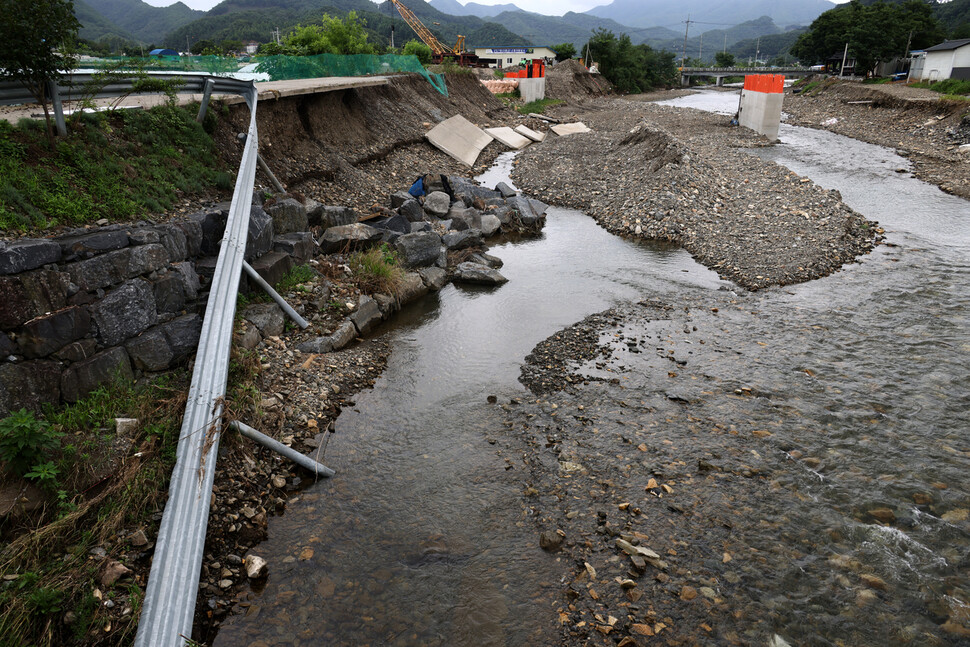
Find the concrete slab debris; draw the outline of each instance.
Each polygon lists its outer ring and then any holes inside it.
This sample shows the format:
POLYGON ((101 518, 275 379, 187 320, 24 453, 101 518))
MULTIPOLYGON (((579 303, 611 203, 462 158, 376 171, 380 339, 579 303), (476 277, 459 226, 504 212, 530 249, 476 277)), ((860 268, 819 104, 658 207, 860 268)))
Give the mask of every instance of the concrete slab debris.
POLYGON ((573 123, 556 125, 551 127, 551 130, 560 136, 590 132, 592 131, 582 122, 577 122, 573 123))
POLYGON ((540 142, 544 140, 546 136, 546 134, 531 129, 523 125, 519 125, 513 130, 517 133, 535 142, 540 142))
POLYGON ((460 115, 456 115, 440 123, 424 135, 432 145, 459 161, 470 167, 474 165, 481 151, 492 141, 492 137, 460 115))
POLYGON ((520 150, 532 143, 532 140, 516 132, 512 129, 508 127, 498 127, 485 129, 486 133, 501 143, 515 150, 520 150))

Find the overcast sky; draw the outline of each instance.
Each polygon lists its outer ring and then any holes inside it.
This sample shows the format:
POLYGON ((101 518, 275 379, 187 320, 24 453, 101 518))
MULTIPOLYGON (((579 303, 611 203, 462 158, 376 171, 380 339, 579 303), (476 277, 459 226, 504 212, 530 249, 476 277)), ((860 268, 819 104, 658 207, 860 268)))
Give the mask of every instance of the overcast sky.
MULTIPOLYGON (((559 0, 554 3, 550 3, 546 0, 476 0, 479 4, 490 5, 512 3, 524 10, 551 15, 561 15, 569 11, 582 12, 603 4, 608 4, 611 0, 559 0)), ((209 10, 222 0, 181 0, 189 7, 200 10, 209 10)), ((166 6, 173 4, 177 0, 144 0, 149 4, 156 6, 166 6)), ((832 0, 838 3, 845 2, 849 0, 832 0)), ((466 4, 467 0, 459 0, 462 4, 466 4)))

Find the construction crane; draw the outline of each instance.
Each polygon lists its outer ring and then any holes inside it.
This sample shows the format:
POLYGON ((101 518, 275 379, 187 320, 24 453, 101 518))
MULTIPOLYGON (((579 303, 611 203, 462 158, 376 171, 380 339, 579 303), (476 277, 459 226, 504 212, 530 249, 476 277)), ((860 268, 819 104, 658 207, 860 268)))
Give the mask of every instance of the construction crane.
POLYGON ((433 33, 428 29, 414 13, 398 0, 389 0, 397 9, 404 20, 415 32, 419 37, 431 50, 435 60, 439 61, 446 56, 456 56, 460 59, 464 58, 464 49, 465 39, 464 35, 459 35, 456 45, 452 48, 445 45, 435 37, 433 33))

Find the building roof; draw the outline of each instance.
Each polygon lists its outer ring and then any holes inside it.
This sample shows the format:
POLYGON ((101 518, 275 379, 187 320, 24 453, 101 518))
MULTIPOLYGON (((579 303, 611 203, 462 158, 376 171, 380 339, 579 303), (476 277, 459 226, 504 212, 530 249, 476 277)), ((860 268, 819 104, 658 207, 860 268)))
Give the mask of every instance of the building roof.
POLYGON ((965 46, 970 45, 970 38, 966 39, 949 40, 937 45, 925 49, 926 52, 941 51, 954 50, 965 46))
POLYGON ((165 49, 160 48, 149 51, 149 55, 154 56, 162 55, 167 56, 178 56, 178 52, 172 49, 165 48, 165 49))

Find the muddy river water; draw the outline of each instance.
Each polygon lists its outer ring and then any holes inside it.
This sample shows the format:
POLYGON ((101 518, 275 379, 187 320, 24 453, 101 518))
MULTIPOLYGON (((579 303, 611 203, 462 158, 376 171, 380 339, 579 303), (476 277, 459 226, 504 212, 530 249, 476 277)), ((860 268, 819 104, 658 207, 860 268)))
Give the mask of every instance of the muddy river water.
MULTIPOLYGON (((407 311, 385 330, 394 346, 387 369, 372 391, 361 393, 339 419, 324 460, 338 475, 303 490, 269 526, 269 540, 255 550, 270 562, 270 577, 223 626, 214 645, 539 645, 555 643, 556 610, 567 565, 540 550, 520 471, 495 441, 508 433, 505 411, 487 401, 530 397, 517 380, 523 359, 539 341, 597 311, 646 298, 681 304, 733 300, 710 327, 708 349, 731 348, 714 359, 698 353, 706 378, 763 396, 737 404, 733 387, 700 406, 772 431, 757 447, 778 488, 798 496, 767 497, 744 541, 756 548, 812 540, 813 550, 758 579, 750 613, 771 614, 771 630, 748 638, 757 645, 774 632, 797 644, 958 644, 956 634, 938 630, 944 622, 970 618, 970 326, 970 204, 902 173, 909 163, 891 151, 820 131, 782 126, 781 144, 757 153, 842 194, 847 204, 884 227, 888 244, 833 276, 801 285, 743 295, 678 249, 623 240, 608 234, 582 213, 552 208, 542 237, 492 245, 510 282, 498 289, 447 288, 407 311), (877 581, 881 613, 871 613, 846 580, 845 564, 861 564, 877 581), (890 616, 893 630, 873 628, 890 616)), ((649 375, 655 354, 623 355, 628 390, 656 391, 649 375)), ((737 94, 711 93, 677 99, 675 104, 732 113, 737 94)), ((483 184, 492 185, 506 175, 512 159, 506 154, 483 184)), ((642 328, 629 334, 673 336, 680 323, 664 331, 642 328)))

